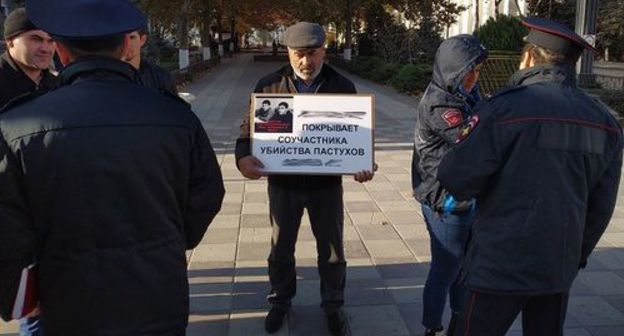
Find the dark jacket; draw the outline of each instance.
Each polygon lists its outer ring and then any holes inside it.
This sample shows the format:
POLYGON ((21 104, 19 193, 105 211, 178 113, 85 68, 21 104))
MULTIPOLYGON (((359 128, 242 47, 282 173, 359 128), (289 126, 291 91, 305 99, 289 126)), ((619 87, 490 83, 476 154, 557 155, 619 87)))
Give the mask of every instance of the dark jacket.
MULTIPOLYGON (((269 184, 278 184, 290 188, 304 187, 311 188, 341 185, 342 177, 338 175, 317 176, 311 175, 269 175, 268 180, 269 184)), ((296 94, 297 90, 294 81, 294 72, 291 66, 287 65, 275 72, 266 76, 259 81, 254 91, 256 93, 289 93, 296 94)), ((318 79, 320 83, 316 93, 328 93, 351 94, 357 93, 354 84, 348 79, 341 75, 325 63, 320 73, 318 79)), ((237 141, 235 151, 236 161, 246 156, 251 155, 250 130, 250 113, 246 112, 241 125, 241 133, 237 141)))
POLYGON ((61 73, 62 83, 59 88, 47 94, 12 107, 0 119, 0 141, 0 245, 5 250, 5 243, 13 247, 13 264, 22 263, 35 252, 38 260, 38 284, 45 334, 50 336, 97 335, 181 335, 187 324, 188 312, 188 289, 185 250, 196 246, 220 208, 224 193, 222 178, 215 155, 202 125, 185 103, 134 83, 135 70, 125 62, 104 58, 85 58, 70 65, 61 73), (29 249, 26 228, 33 230, 36 238, 36 250, 29 249))
POLYGON ((472 202, 457 202, 440 184, 436 177, 439 164, 442 158, 455 143, 458 138, 460 128, 471 115, 473 106, 480 98, 477 85, 470 94, 464 94, 460 88, 464 76, 487 57, 487 52, 478 39, 470 35, 457 35, 443 42, 439 48, 435 58, 433 78, 426 90, 417 108, 417 112, 412 169, 412 182, 415 197, 419 202, 430 206, 439 212, 466 211, 472 206, 472 202))
POLYGON ((592 251, 609 222, 616 200, 622 162, 622 131, 607 109, 576 87, 574 70, 559 66, 540 66, 518 72, 514 77, 516 87, 499 94, 477 111, 479 122, 468 137, 447 154, 440 165, 438 177, 444 186, 460 199, 477 198, 478 210, 465 265, 467 283, 470 288, 499 293, 536 295, 568 291, 579 269, 592 251))
POLYGON ((52 74, 47 70, 42 70, 42 77, 39 84, 38 84, 33 81, 24 73, 10 56, 7 51, 0 56, 0 109, 10 101, 20 96, 29 94, 35 91, 48 91, 54 88, 58 82, 58 78, 52 74))
POLYGON ((149 88, 155 89, 161 92, 165 92, 177 96, 178 94, 177 88, 170 73, 165 70, 157 65, 142 59, 138 72, 143 85, 149 88))

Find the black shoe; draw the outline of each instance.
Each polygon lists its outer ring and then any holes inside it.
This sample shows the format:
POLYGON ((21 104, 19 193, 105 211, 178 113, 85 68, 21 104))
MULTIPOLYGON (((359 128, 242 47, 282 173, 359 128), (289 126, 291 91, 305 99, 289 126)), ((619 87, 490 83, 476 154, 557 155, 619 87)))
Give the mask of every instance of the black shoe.
POLYGON ((275 333, 280 330, 283 324, 284 320, 288 313, 288 308, 283 307, 279 306, 273 306, 270 310, 265 319, 265 328, 266 332, 270 334, 275 333))
POLYGON ((424 335, 425 336, 441 336, 445 335, 441 326, 440 328, 434 329, 427 329, 424 335))
POLYGON ((329 330, 332 336, 343 336, 347 335, 347 330, 348 328, 347 323, 347 319, 342 309, 337 310, 332 312, 327 312, 327 318, 329 330))

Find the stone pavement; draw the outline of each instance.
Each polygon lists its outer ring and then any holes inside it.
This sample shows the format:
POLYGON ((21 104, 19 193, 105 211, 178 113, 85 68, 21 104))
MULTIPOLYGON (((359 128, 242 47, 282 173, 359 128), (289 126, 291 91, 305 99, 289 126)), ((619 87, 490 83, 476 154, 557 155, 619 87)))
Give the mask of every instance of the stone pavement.
MULTIPOLYGON (((352 333, 356 336, 404 336, 421 334, 422 292, 430 260, 428 236, 417 203, 411 198, 410 177, 411 147, 414 109, 418 101, 384 87, 351 76, 360 92, 370 92, 376 94, 377 116, 376 139, 376 161, 380 167, 373 181, 362 185, 344 177, 345 223, 345 247, 348 264, 346 307, 352 333)), ((209 229, 201 245, 189 254, 189 273, 191 296, 191 313, 188 336, 263 336, 263 319, 267 311, 265 297, 269 289, 266 267, 271 231, 269 222, 266 180, 250 181, 243 178, 235 168, 233 151, 240 121, 247 108, 250 93, 260 77, 279 67, 276 63, 254 63, 248 54, 225 60, 221 66, 188 88, 194 109, 206 128, 221 162, 227 193, 222 210, 209 229)), ((612 221, 585 271, 581 272, 572 290, 566 325, 566 336, 624 336, 624 207, 620 201, 612 221)), ((320 300, 315 245, 308 219, 304 216, 296 252, 298 271, 298 292, 289 322, 278 335, 328 335, 323 314, 319 307, 320 300)), ((5 329, 0 324, 0 334, 15 332, 15 323, 5 329)), ((516 323, 508 335, 521 335, 520 325, 516 323)))

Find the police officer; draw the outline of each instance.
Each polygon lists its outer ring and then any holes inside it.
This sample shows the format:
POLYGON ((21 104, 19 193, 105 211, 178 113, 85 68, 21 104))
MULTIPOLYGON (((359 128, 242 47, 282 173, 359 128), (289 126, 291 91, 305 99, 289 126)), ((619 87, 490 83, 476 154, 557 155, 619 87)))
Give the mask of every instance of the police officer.
POLYGON ((622 131, 605 106, 591 98, 576 86, 574 65, 584 49, 594 49, 578 35, 559 24, 538 18, 527 18, 522 23, 530 29, 519 70, 512 78, 513 87, 497 95, 479 109, 465 130, 468 136, 445 156, 439 168, 438 179, 458 199, 478 199, 477 219, 473 227, 465 264, 465 280, 470 292, 462 313, 461 335, 504 335, 516 317, 522 311, 523 335, 562 335, 569 290, 580 268, 584 266, 610 220, 616 201, 622 162, 622 131))
MULTIPOLYGON (((135 68, 121 60, 128 40, 126 33, 145 25, 145 16, 127 0, 81 0, 58 2, 43 0, 28 0, 26 4, 32 22, 50 33, 57 41, 61 61, 68 66, 61 72, 61 87, 45 95, 15 101, 0 120, 0 289, 7 290, 6 284, 36 253, 38 261, 38 288, 44 334, 49 336, 108 335, 184 335, 188 319, 188 287, 185 250, 196 246, 219 209, 224 195, 224 188, 217 160, 201 123, 184 102, 175 97, 164 95, 135 83, 135 68)), ((5 319, 11 309, 2 302, 2 314, 5 319)))
POLYGON ((423 294, 423 312, 422 323, 426 329, 425 336, 434 336, 443 333, 442 317, 446 301, 449 295, 452 316, 447 333, 452 334, 464 295, 461 285, 455 282, 460 267, 462 251, 467 239, 474 216, 475 200, 457 201, 448 191, 441 187, 437 177, 437 169, 442 158, 455 143, 459 135, 461 127, 471 115, 473 107, 480 99, 478 80, 480 69, 488 54, 478 39, 471 35, 458 35, 445 40, 439 47, 435 57, 433 79, 429 84, 418 106, 415 136, 415 145, 412 166, 412 180, 415 198, 421 203, 422 211, 430 237, 431 251, 431 264, 423 294))
MULTIPOLYGON (((275 333, 280 329, 291 305, 291 301, 296 292, 296 282, 294 250, 303 212, 307 209, 317 244, 319 273, 321 280, 321 292, 322 306, 325 311, 331 335, 344 335, 348 328, 345 314, 342 310, 346 277, 346 266, 343 243, 343 223, 342 177, 338 175, 317 176, 313 175, 268 175, 268 190, 273 229, 273 236, 271 250, 268 260, 269 276, 272 288, 268 298, 271 308, 265 320, 265 328, 268 333, 275 333)), ((285 33, 285 42, 288 48, 290 64, 273 73, 266 76, 259 81, 255 89, 255 93, 336 93, 351 94, 356 93, 354 84, 324 63, 325 55, 325 32, 319 24, 300 22, 288 28, 285 33)), ((251 155, 250 144, 249 111, 245 117, 241 126, 241 135, 237 141, 236 148, 237 167, 246 178, 257 179, 264 175, 262 161, 251 155)), ((353 178, 361 183, 373 179, 373 172, 361 171, 353 178)))

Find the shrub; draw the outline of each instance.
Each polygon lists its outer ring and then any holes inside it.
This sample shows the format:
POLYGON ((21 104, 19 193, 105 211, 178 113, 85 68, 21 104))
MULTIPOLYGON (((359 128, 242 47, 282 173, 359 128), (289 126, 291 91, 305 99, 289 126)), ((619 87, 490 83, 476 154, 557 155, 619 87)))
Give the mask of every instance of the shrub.
POLYGON ((495 18, 490 18, 485 24, 474 32, 484 45, 490 50, 513 51, 518 52, 522 50, 524 43, 523 38, 529 31, 521 23, 520 18, 508 16, 500 15, 495 18))
POLYGON ((399 91, 410 94, 417 94, 424 91, 431 79, 432 73, 432 67, 427 64, 419 64, 415 65, 406 65, 401 68, 394 77, 390 78, 389 84, 399 91))
POLYGON ((393 64, 385 63, 378 67, 371 69, 370 74, 370 78, 371 80, 379 83, 386 84, 391 78, 395 76, 402 67, 401 65, 397 64, 393 64))
POLYGON ((378 69, 384 65, 384 61, 380 58, 375 56, 371 57, 362 56, 358 56, 351 62, 350 66, 350 70, 361 77, 368 79, 371 79, 371 73, 374 69, 378 69))

